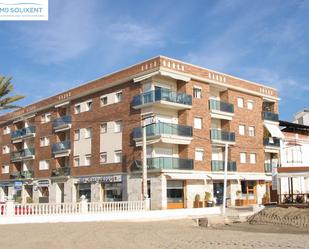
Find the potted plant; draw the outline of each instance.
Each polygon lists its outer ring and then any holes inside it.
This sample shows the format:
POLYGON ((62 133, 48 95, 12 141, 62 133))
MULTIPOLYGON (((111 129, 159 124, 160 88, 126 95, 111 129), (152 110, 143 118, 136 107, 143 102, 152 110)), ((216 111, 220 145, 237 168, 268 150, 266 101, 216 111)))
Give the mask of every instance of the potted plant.
POLYGON ((202 200, 201 202, 200 199, 201 199, 199 194, 196 194, 195 197, 194 204, 194 208, 204 207, 203 206, 202 200))
POLYGON ((243 206, 243 201, 241 197, 242 191, 241 190, 237 190, 236 193, 237 200, 236 198, 235 202, 235 206, 243 206))
POLYGON ((262 204, 264 204, 269 203, 270 199, 269 198, 269 193, 267 192, 265 192, 262 199, 262 204))
POLYGON ((207 207, 212 207, 213 205, 213 201, 211 201, 212 197, 212 194, 209 192, 205 192, 204 202, 204 206, 207 207))

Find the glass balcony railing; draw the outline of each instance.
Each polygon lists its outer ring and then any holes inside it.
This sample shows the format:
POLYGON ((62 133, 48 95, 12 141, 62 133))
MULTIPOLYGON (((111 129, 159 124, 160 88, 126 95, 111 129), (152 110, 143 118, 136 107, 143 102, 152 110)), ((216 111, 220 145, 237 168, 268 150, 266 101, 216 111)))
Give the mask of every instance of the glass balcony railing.
POLYGON ((228 142, 235 142, 235 133, 231 132, 224 131, 216 129, 211 129, 211 140, 223 141, 228 142))
POLYGON ((234 113, 234 105, 229 103, 227 103, 212 99, 210 99, 209 102, 209 106, 210 110, 215 110, 223 112, 234 113))
POLYGON ((34 171, 30 170, 26 170, 28 171, 22 171, 20 172, 21 178, 30 179, 28 178, 33 178, 34 174, 34 171))
POLYGON ((11 171, 10 176, 12 179, 17 179, 21 178, 21 172, 19 171, 14 171, 16 172, 12 172, 11 171))
POLYGON ((54 120, 53 123, 53 128, 55 129, 59 127, 64 127, 62 126, 70 125, 72 123, 72 119, 70 115, 65 115, 67 116, 63 116, 54 120))
MULTIPOLYGON (((187 126, 175 124, 167 123, 160 122, 160 123, 151 124, 146 127, 146 135, 147 137, 161 135, 172 135, 188 137, 192 137, 192 128, 191 126, 187 126)), ((133 138, 136 139, 142 138, 142 129, 141 127, 137 127, 133 129, 133 138)))
POLYGON ((52 145, 52 152, 54 153, 58 153, 62 151, 69 150, 70 148, 70 142, 69 140, 65 140, 65 141, 60 142, 52 145))
MULTIPOLYGON (((156 157, 154 158, 147 158, 147 168, 150 169, 172 169, 189 170, 193 170, 194 161, 191 159, 183 159, 172 157, 156 157)), ((137 169, 140 170, 142 169, 142 165, 141 161, 138 161, 136 170, 137 169)))
MULTIPOLYGON (((217 160, 212 160, 211 163, 211 170, 214 171, 224 171, 225 161, 217 160)), ((234 161, 228 161, 227 166, 227 170, 230 171, 237 171, 236 162, 234 161)))
POLYGON ((264 163, 264 168, 265 172, 272 172, 272 164, 270 163, 264 163))
POLYGON ((270 138, 264 138, 264 146, 278 147, 279 149, 280 145, 280 139, 276 138, 268 137, 270 138))
POLYGON ((262 119, 265 120, 273 121, 277 122, 279 119, 279 117, 277 113, 274 113, 265 111, 263 112, 262 113, 262 119))
POLYGON ((192 106, 192 96, 184 93, 175 92, 168 89, 165 89, 161 88, 141 94, 133 97, 133 99, 132 103, 133 107, 145 104, 152 103, 158 101, 165 101, 180 104, 192 106))
POLYGON ((53 169, 52 172, 52 176, 69 176, 70 174, 70 167, 58 167, 60 168, 53 169))
POLYGON ((28 135, 35 134, 35 126, 29 126, 31 127, 27 127, 19 130, 13 131, 11 133, 11 137, 12 139, 16 139, 24 137, 28 135))
POLYGON ((29 149, 24 149, 17 151, 11 153, 11 160, 21 160, 25 158, 30 157, 35 155, 35 149, 33 148, 27 148, 29 149))

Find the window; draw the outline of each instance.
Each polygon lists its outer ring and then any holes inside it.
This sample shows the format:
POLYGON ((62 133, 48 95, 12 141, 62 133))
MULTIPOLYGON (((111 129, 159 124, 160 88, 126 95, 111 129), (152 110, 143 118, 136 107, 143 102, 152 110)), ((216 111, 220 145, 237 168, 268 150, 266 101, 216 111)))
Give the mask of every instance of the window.
POLYGON ((115 151, 115 163, 118 163, 122 162, 122 152, 120 149, 119 151, 115 151))
POLYGON ((198 161, 203 161, 204 157, 204 150, 202 149, 196 149, 195 152, 195 160, 198 161))
POLYGON ((202 129, 202 118, 199 118, 195 117, 194 120, 194 128, 197 129, 202 129))
POLYGON ((83 165, 87 166, 90 166, 91 164, 91 154, 89 154, 85 156, 85 164, 83 165))
POLYGON ((39 170, 48 170, 49 168, 49 160, 41 160, 39 163, 39 170))
POLYGON ((115 133, 120 132, 122 132, 122 121, 116 121, 115 124, 114 131, 115 133))
POLYGON ((75 156, 74 159, 74 167, 76 167, 80 166, 80 160, 79 156, 75 156))
POLYGON ((247 107, 249 110, 253 110, 254 104, 255 103, 251 100, 248 100, 247 107))
POLYGON ((237 103, 238 107, 243 108, 244 106, 244 99, 240 97, 237 98, 237 103))
POLYGON ((107 153, 106 152, 102 152, 101 154, 100 152, 100 163, 103 164, 107 163, 107 153))
POLYGON ((102 123, 100 129, 100 133, 107 133, 107 123, 102 123))
POLYGON ((103 96, 99 99, 101 99, 101 106, 107 105, 108 103, 108 97, 107 96, 103 96))
POLYGON ((2 168, 2 174, 8 174, 9 172, 9 165, 3 165, 2 168))
POLYGON ((76 141, 80 139, 80 130, 78 129, 76 130, 74 130, 74 140, 76 141))
POLYGON ((40 147, 49 146, 50 144, 50 139, 47 137, 41 137, 40 140, 40 147))
POLYGON ((118 103, 122 101, 122 92, 117 92, 115 95, 115 103, 118 103))
POLYGON ((239 125, 239 135, 245 135, 245 125, 239 125))
POLYGON ((240 155, 240 163, 246 163, 246 153, 245 152, 241 152, 240 155))
POLYGON ((249 126, 248 130, 249 136, 255 136, 255 127, 253 126, 249 126))
POLYGON ((86 103, 86 111, 90 111, 92 108, 92 100, 87 102, 86 103))
POLYGON ((250 164, 256 164, 256 154, 254 153, 250 153, 250 164))
POLYGON ((202 90, 200 88, 194 87, 193 90, 193 97, 196 98, 201 99, 202 95, 201 97, 202 90))
POLYGON ((6 134, 10 134, 11 130, 9 126, 5 126, 3 130, 3 134, 6 135, 6 134))
POLYGON ((6 154, 10 153, 10 147, 8 145, 4 145, 2 148, 2 154, 6 154))
POLYGON ((92 136, 92 128, 86 128, 85 131, 85 138, 91 138, 92 136))
POLYGON ((77 114, 81 113, 81 105, 79 104, 77 105, 75 105, 74 109, 74 113, 77 114))
POLYGON ((41 122, 43 123, 47 123, 51 121, 51 113, 46 113, 42 115, 41 118, 41 122))

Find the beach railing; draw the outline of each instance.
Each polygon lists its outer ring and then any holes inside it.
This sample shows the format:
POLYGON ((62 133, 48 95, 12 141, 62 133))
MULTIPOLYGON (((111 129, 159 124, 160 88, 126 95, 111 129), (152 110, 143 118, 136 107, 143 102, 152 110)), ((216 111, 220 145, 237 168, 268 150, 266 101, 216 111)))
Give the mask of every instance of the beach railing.
POLYGON ((94 202, 88 203, 88 212, 91 213, 98 213, 113 212, 117 212, 136 211, 141 211, 145 209, 145 203, 142 201, 122 201, 120 202, 94 202))

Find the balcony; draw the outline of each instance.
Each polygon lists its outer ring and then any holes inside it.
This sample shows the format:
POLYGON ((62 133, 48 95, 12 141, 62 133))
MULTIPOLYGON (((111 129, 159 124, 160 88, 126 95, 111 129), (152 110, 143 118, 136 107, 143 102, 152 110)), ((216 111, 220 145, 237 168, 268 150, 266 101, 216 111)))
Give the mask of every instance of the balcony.
POLYGON ((17 171, 10 173, 10 178, 14 179, 18 179, 21 178, 21 172, 20 171, 17 171))
POLYGON ((234 144, 235 142, 235 133, 231 132, 224 131, 217 129, 211 129, 211 139, 213 143, 224 144, 226 143, 230 144, 234 144))
POLYGON ((274 113, 265 111, 263 112, 262 113, 262 119, 268 121, 278 122, 279 118, 277 113, 274 113))
POLYGON ((34 171, 30 170, 26 170, 28 171, 22 171, 20 172, 21 178, 28 179, 29 179, 33 178, 34 174, 34 171))
POLYGON ((70 174, 70 167, 58 167, 60 168, 53 169, 52 172, 52 176, 57 177, 69 176, 70 174))
POLYGON ((232 120, 232 118, 234 115, 234 105, 232 104, 227 103, 212 99, 210 99, 209 102, 209 106, 211 117, 214 118, 228 120, 232 120))
MULTIPOLYGON (((192 127, 190 126, 181 125, 169 123, 165 123, 161 122, 159 123, 155 123, 147 126, 146 128, 147 144, 151 144, 159 142, 174 144, 183 144, 187 145, 191 143, 192 137, 192 127)), ((137 146, 141 146, 142 144, 142 127, 138 127, 133 129, 133 138, 135 141, 137 146)))
POLYGON ((17 142, 17 140, 22 141, 22 139, 33 137, 35 137, 35 126, 31 126, 19 130, 13 131, 12 131, 11 135, 11 139, 13 142, 14 144, 14 141, 17 142))
POLYGON ((65 140, 65 141, 60 142, 52 145, 52 153, 56 156, 54 157, 58 157, 69 156, 69 155, 71 151, 70 145, 70 141, 69 140, 65 140))
POLYGON ((24 149, 17 151, 11 153, 11 160, 12 162, 16 162, 24 160, 31 160, 35 158, 35 152, 34 148, 27 148, 29 149, 24 149))
POLYGON ((151 106, 160 106, 174 109, 179 110, 186 109, 190 109, 192 106, 192 96, 184 93, 175 92, 168 89, 165 89, 162 88, 151 91, 141 94, 133 97, 132 105, 134 109, 138 109, 151 106))
MULTIPOLYGON (((225 162, 224 161, 216 160, 212 160, 211 163, 211 170, 214 171, 224 171, 225 162)), ((233 172, 237 171, 236 162, 234 161, 228 161, 227 166, 227 171, 231 171, 233 172)))
POLYGON ((279 153, 280 147, 280 139, 271 137, 267 138, 264 138, 263 142, 264 146, 265 146, 264 151, 268 153, 279 153))
MULTIPOLYGON (((194 161, 191 159, 183 159, 172 157, 156 157, 154 158, 147 158, 147 168, 151 170, 159 169, 164 170, 168 169, 181 170, 193 170, 194 161)), ((137 171, 138 170, 142 170, 142 163, 139 161, 136 166, 137 171)))
POLYGON ((272 171, 272 164, 270 163, 264 163, 264 169, 266 173, 271 173, 272 171))
POLYGON ((53 128, 55 131, 55 132, 67 130, 71 128, 72 123, 72 119, 70 115, 65 115, 67 116, 63 116, 54 120, 53 123, 53 128))

